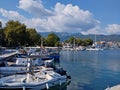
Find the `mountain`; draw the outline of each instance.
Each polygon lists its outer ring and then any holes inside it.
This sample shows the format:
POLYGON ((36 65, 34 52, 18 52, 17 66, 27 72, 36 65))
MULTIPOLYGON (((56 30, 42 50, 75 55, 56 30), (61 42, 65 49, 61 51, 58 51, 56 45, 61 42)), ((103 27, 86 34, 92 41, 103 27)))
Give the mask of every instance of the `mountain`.
MULTIPOLYGON (((95 38, 95 35, 91 34, 87 35, 84 35, 80 33, 75 33, 61 32, 40 32, 38 33, 44 37, 47 37, 50 33, 54 33, 59 36, 60 40, 63 41, 67 40, 69 37, 74 36, 74 37, 83 39, 88 38, 92 39, 94 42, 95 38)), ((120 42, 120 35, 96 35, 96 41, 109 41, 116 42, 120 42)))

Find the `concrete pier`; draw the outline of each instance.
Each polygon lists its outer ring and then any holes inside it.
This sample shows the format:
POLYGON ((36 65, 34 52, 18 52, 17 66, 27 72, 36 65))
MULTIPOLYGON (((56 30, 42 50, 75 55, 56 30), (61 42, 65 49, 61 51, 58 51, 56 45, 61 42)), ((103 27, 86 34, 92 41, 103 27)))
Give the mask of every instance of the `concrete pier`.
POLYGON ((117 86, 109 87, 106 89, 104 90, 120 90, 120 85, 115 85, 117 86))

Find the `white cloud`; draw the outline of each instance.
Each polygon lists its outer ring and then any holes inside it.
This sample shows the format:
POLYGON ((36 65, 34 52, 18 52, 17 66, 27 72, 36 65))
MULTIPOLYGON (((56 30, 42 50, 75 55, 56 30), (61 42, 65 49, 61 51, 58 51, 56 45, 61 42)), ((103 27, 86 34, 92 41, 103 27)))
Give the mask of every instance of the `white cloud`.
POLYGON ((8 11, 2 8, 0 8, 0 12, 2 15, 2 16, 12 20, 21 20, 19 21, 25 20, 24 16, 20 15, 18 12, 14 11, 8 11))
POLYGON ((116 24, 112 24, 108 25, 105 29, 105 31, 109 34, 120 34, 120 25, 116 24))
POLYGON ((61 32, 79 32, 83 34, 112 34, 119 33, 120 35, 120 25, 115 24, 109 25, 104 29, 101 29, 100 25, 100 21, 96 20, 93 15, 90 11, 86 11, 81 9, 77 6, 72 6, 74 5, 70 4, 65 5, 60 3, 56 3, 56 5, 51 9, 53 10, 49 10, 44 7, 41 0, 20 0, 19 3, 19 8, 28 12, 34 16, 32 18, 28 18, 22 15, 22 13, 15 11, 9 11, 2 8, 0 8, 0 14, 8 20, 1 20, 4 22, 12 19, 13 20, 18 20, 22 23, 25 23, 28 27, 35 28, 36 28, 37 31, 42 32, 52 31, 61 32), (39 17, 36 17, 37 16, 39 17))
POLYGON ((3 27, 7 21, 10 20, 16 20, 20 21, 20 22, 25 24, 30 28, 36 28, 38 32, 39 31, 47 31, 46 26, 47 21, 44 19, 37 18, 33 18, 29 19, 19 14, 18 12, 14 11, 8 11, 2 8, 0 8, 0 12, 2 16, 6 18, 6 20, 0 19, 1 22, 2 20, 3 27))
POLYGON ((86 35, 89 34, 104 34, 101 30, 100 26, 97 26, 93 28, 88 30, 89 31, 82 31, 81 33, 86 35))
POLYGON ((20 0, 19 3, 19 4, 18 8, 22 9, 30 13, 31 14, 32 14, 38 17, 51 16, 52 14, 53 13, 49 10, 44 8, 44 7, 41 0, 20 0))
POLYGON ((85 11, 81 10, 78 6, 73 6, 72 4, 64 5, 60 3, 57 3, 54 8, 54 16, 48 17, 48 23, 49 23, 51 27, 55 27, 56 30, 60 31, 75 32, 87 31, 91 29, 96 27, 96 24, 97 26, 100 22, 94 19, 92 15, 89 11, 85 11))
POLYGON ((49 27, 47 25, 47 20, 46 19, 34 18, 30 18, 32 19, 27 19, 23 22, 30 28, 34 28, 38 31, 41 32, 45 32, 49 31, 49 27))

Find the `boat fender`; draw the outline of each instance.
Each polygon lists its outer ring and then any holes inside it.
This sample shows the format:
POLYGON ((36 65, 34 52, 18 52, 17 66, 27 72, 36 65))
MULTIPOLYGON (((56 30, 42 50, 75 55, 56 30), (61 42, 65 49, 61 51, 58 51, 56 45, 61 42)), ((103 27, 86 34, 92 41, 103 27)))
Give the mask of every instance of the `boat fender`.
POLYGON ((49 86, 47 82, 46 84, 46 88, 49 89, 49 86))
POLYGON ((61 84, 61 80, 59 80, 59 84, 61 87, 62 82, 61 84))
POLYGON ((23 87, 23 90, 25 90, 25 84, 23 87))

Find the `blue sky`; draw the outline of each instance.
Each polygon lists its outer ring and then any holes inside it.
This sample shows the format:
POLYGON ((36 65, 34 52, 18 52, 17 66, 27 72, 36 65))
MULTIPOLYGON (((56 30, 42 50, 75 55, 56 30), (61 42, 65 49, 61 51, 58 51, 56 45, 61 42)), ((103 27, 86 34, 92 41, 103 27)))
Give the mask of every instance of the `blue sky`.
POLYGON ((7 21, 10 20, 18 20, 22 23, 26 24, 28 28, 34 28, 39 32, 47 32, 51 31, 58 32, 69 32, 73 33, 74 32, 78 32, 84 34, 120 34, 120 4, 119 6, 120 0, 11 0, 0 0, 0 21, 2 21, 3 25, 4 26, 7 21))

